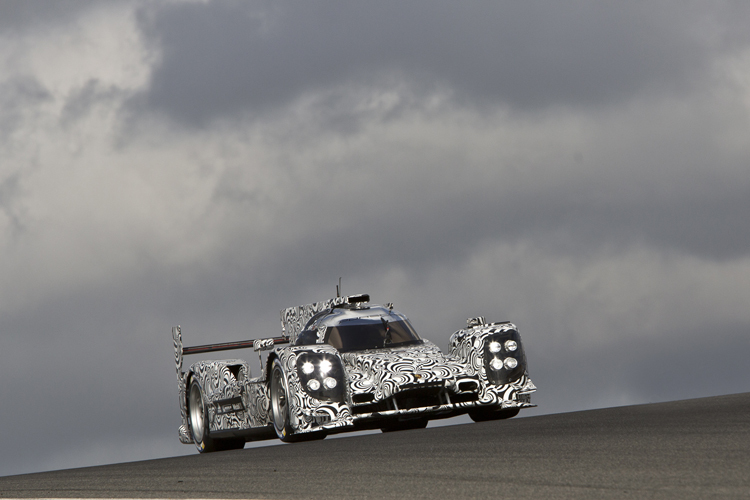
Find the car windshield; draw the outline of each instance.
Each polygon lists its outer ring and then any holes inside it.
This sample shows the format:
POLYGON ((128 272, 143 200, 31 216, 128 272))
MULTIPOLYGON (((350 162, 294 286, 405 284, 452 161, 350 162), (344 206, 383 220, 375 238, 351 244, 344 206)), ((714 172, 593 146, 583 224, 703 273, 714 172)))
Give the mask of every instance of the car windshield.
POLYGON ((350 322, 346 321, 337 326, 329 327, 326 333, 326 342, 342 352, 374 349, 420 343, 422 342, 408 320, 388 321, 384 318, 375 321, 358 319, 350 322))

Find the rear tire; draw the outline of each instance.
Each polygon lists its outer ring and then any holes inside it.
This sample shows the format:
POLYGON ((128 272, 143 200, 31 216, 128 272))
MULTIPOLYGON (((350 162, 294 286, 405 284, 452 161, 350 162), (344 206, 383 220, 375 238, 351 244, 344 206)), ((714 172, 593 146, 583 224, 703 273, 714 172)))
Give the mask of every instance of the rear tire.
POLYGON ((245 441, 241 438, 212 439, 208 434, 208 423, 206 407, 203 396, 203 392, 197 380, 193 379, 190 384, 188 400, 188 410, 189 424, 191 435, 197 448, 200 453, 204 453, 244 448, 245 441))
POLYGON ((479 422, 512 418, 518 414, 520 410, 519 408, 503 409, 489 409, 483 408, 469 411, 469 415, 474 422, 479 422))

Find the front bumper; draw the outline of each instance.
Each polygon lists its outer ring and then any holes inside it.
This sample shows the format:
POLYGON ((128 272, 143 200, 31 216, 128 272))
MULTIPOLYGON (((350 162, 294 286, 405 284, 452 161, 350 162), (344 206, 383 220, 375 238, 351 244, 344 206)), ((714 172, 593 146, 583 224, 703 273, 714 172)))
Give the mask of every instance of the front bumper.
POLYGON ((509 384, 495 386, 482 384, 477 380, 478 391, 453 392, 444 385, 426 384, 422 387, 410 386, 385 399, 368 401, 359 394, 354 394, 351 399, 361 401, 357 404, 350 400, 346 403, 334 404, 322 404, 299 411, 298 418, 297 432, 301 433, 325 431, 330 432, 341 432, 359 429, 376 428, 388 422, 418 418, 436 419, 457 416, 479 408, 491 408, 502 409, 536 407, 530 400, 530 396, 537 388, 525 374, 518 380, 509 384))

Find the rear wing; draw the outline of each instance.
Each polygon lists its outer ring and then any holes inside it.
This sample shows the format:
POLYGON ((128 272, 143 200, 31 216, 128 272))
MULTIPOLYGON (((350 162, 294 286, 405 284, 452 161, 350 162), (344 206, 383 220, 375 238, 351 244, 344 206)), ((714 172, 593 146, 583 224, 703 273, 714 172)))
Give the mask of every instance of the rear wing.
POLYGON ((306 305, 287 308, 281 311, 282 336, 233 342, 202 345, 187 347, 183 347, 181 331, 181 326, 172 327, 176 371, 178 379, 182 380, 183 355, 187 355, 216 352, 236 349, 251 348, 257 352, 273 349, 274 345, 294 342, 304 326, 313 316, 319 312, 346 304, 352 304, 368 302, 370 298, 368 294, 359 294, 342 297, 338 297, 321 302, 306 305))
POLYGON ((369 302, 370 298, 368 294, 358 294, 342 297, 338 297, 324 301, 300 306, 291 307, 281 310, 282 338, 287 338, 290 343, 296 342, 296 338, 310 319, 317 313, 346 304, 352 304, 365 302, 369 302))
POLYGON ((183 347, 181 332, 181 326, 172 327, 172 332, 175 356, 175 361, 178 379, 182 378, 183 355, 217 352, 237 349, 250 348, 257 352, 271 349, 277 344, 288 343, 289 339, 285 337, 275 337, 242 341, 211 344, 187 347, 183 347))

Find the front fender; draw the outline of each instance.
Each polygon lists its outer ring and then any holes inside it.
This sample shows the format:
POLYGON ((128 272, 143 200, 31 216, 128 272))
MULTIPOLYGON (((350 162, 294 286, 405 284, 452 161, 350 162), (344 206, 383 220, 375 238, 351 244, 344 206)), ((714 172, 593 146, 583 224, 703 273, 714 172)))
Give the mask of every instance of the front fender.
MULTIPOLYGON (((327 354, 340 358, 337 350, 328 344, 316 344, 314 345, 290 346, 276 349, 275 353, 285 373, 287 385, 290 423, 295 433, 314 432, 319 425, 339 422, 342 426, 351 423, 351 416, 348 405, 343 402, 324 401, 314 398, 303 388, 297 369, 297 359, 302 353, 327 354)), ((346 391, 348 385, 345 378, 342 382, 346 391)))
POLYGON ((469 371, 477 374, 488 383, 493 384, 507 383, 527 375, 527 365, 521 339, 516 326, 512 323, 507 322, 501 323, 485 323, 482 317, 469 321, 469 326, 452 334, 450 340, 450 355, 466 364, 469 371), (519 365, 510 371, 511 379, 500 381, 490 366, 492 359, 495 355, 510 357, 512 355, 519 365), (495 338, 506 339, 514 339, 517 344, 516 350, 512 353, 506 351, 503 344, 500 351, 496 353, 491 353, 488 348, 488 342, 495 338))

